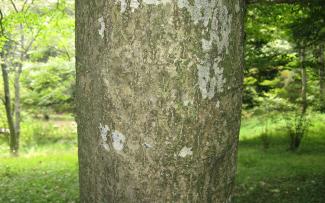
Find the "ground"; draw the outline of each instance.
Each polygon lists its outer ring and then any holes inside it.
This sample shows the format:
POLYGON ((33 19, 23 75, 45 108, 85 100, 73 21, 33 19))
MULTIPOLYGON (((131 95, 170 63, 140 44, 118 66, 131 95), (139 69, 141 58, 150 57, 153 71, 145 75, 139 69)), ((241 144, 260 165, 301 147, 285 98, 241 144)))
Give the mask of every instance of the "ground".
MULTIPOLYGON (((265 117, 258 117, 244 118, 242 124, 239 149, 238 166, 238 172, 236 181, 235 202, 276 202, 300 202, 304 203, 325 202, 325 115, 314 114, 311 120, 312 125, 303 141, 301 148, 296 152, 288 151, 288 139, 286 135, 285 120, 270 120, 268 127, 268 138, 261 139, 260 135, 265 129, 265 117)), ((18 158, 12 158, 8 156, 5 143, 0 144, 0 202, 39 203, 44 202, 78 202, 78 171, 75 126, 71 121, 64 122, 56 120, 51 122, 39 121, 28 121, 23 128, 28 138, 23 141, 27 143, 23 148, 18 158), (48 133, 43 133, 44 129, 48 133)))

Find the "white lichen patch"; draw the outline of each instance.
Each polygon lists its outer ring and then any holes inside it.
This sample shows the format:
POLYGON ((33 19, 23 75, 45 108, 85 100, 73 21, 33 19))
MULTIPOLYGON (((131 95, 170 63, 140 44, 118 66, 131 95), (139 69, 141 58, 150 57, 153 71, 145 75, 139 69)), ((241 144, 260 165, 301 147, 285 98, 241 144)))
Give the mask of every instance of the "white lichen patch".
POLYGON ((107 151, 111 150, 109 149, 109 145, 107 143, 107 136, 110 129, 109 128, 107 125, 104 126, 100 123, 99 129, 100 133, 100 139, 101 137, 100 144, 106 151, 107 151))
POLYGON ((226 82, 226 80, 223 75, 223 69, 224 68, 220 67, 219 68, 221 59, 217 57, 216 61, 212 64, 209 62, 204 63, 206 64, 198 65, 197 70, 198 68, 198 83, 201 94, 203 99, 207 98, 212 99, 215 95, 216 91, 220 93, 224 92, 224 85, 226 82))
POLYGON ((220 101, 218 99, 216 103, 216 108, 220 108, 220 101))
POLYGON ((193 105, 194 101, 193 102, 193 98, 190 98, 189 95, 185 94, 182 96, 183 105, 186 106, 188 106, 193 105))
POLYGON ((228 49, 230 42, 230 37, 232 21, 232 16, 228 11, 227 6, 223 5, 222 1, 218 1, 219 6, 218 4, 216 11, 215 9, 214 15, 212 18, 211 30, 210 35, 210 39, 212 39, 217 45, 218 54, 220 55, 224 53, 229 54, 229 49, 228 49))
POLYGON ((211 64, 205 64, 201 65, 198 65, 198 82, 199 88, 201 92, 203 100, 204 99, 208 98, 211 99, 215 94, 215 90, 216 82, 215 77, 210 77, 210 68, 211 64))
POLYGON ((121 133, 118 131, 114 131, 112 134, 112 142, 113 148, 117 151, 122 151, 124 147, 125 140, 125 136, 121 133))
POLYGON ((138 1, 139 0, 131 0, 130 3, 130 7, 132 12, 134 12, 134 10, 138 8, 140 4, 138 1))
MULTIPOLYGON (((127 10, 128 6, 132 9, 131 10, 133 13, 140 5, 140 0, 129 0, 131 1, 123 0, 117 0, 119 1, 115 1, 120 4, 120 12, 123 13, 127 10)), ((162 4, 171 3, 171 0, 142 0, 142 4, 151 5, 157 5, 162 4)))
POLYGON ((182 5, 185 6, 188 11, 191 7, 192 11, 191 15, 194 16, 194 23, 197 21, 202 21, 205 26, 210 25, 205 22, 211 22, 210 27, 207 27, 208 33, 208 38, 201 39, 202 46, 202 50, 205 55, 201 62, 197 67, 198 81, 198 85, 203 99, 212 99, 215 95, 216 92, 221 93, 224 91, 224 84, 227 82, 224 78, 224 70, 221 64, 225 56, 225 55, 229 54, 230 37, 232 22, 232 15, 228 11, 226 5, 224 5, 223 0, 217 1, 211 1, 205 0, 199 3, 195 0, 196 4, 200 4, 199 8, 204 11, 208 11, 197 14, 198 13, 194 12, 196 8, 193 8, 187 2, 186 4, 187 0, 182 0, 182 5), (211 62, 210 55, 212 49, 217 51, 218 56, 215 60, 211 62))
POLYGON ((193 148, 189 148, 185 146, 186 147, 183 147, 179 153, 179 156, 185 158, 183 157, 190 156, 193 154, 192 149, 193 148))
POLYGON ((155 5, 164 4, 171 3, 171 0, 144 0, 142 1, 144 4, 151 5, 155 5))
POLYGON ((212 40, 201 39, 203 40, 201 40, 202 42, 202 50, 205 52, 210 51, 212 47, 212 40))
POLYGON ((216 61, 218 62, 214 63, 213 68, 215 74, 216 80, 216 84, 217 92, 222 93, 224 90, 224 84, 226 83, 226 79, 224 77, 224 73, 223 75, 224 69, 221 67, 219 67, 219 62, 221 61, 216 61))
POLYGON ((104 38, 105 26, 104 18, 102 17, 101 16, 98 20, 100 27, 98 30, 98 32, 102 39, 104 38))
POLYGON ((127 4, 126 0, 119 0, 115 2, 119 2, 120 4, 120 12, 123 13, 125 12, 127 7, 127 4))

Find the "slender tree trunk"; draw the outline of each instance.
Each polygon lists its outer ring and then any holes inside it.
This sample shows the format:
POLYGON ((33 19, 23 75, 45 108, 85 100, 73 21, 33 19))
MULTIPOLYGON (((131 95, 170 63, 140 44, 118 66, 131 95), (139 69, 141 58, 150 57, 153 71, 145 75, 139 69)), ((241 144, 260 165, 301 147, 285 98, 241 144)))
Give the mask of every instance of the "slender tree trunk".
POLYGON ((300 50, 300 58, 301 74, 301 78, 302 86, 301 90, 302 104, 302 114, 306 114, 304 113, 306 112, 308 103, 307 102, 307 77, 306 68, 304 64, 305 60, 305 51, 302 47, 300 50))
POLYGON ((24 31, 24 27, 21 23, 20 25, 20 33, 21 31, 20 38, 21 49, 20 52, 20 60, 18 66, 15 71, 14 87, 15 93, 14 107, 15 123, 14 128, 15 126, 16 146, 16 150, 18 154, 19 147, 20 135, 21 111, 20 92, 20 78, 22 71, 23 63, 25 59, 24 46, 25 42, 24 31))
POLYGON ((324 49, 324 45, 322 45, 320 46, 319 65, 319 80, 320 98, 320 108, 321 112, 325 112, 325 62, 324 49))
POLYGON ((20 113, 21 115, 20 92, 20 78, 22 70, 22 62, 20 62, 15 73, 14 87, 15 91, 14 109, 15 119, 15 125, 16 143, 16 149, 18 152, 19 148, 20 130, 20 126, 21 118, 20 113))
POLYGON ((126 1, 122 0, 113 1, 101 0, 77 0, 76 6, 77 113, 80 175, 80 201, 89 203, 122 202, 230 202, 234 185, 241 105, 243 53, 243 0, 231 1, 225 0, 211 1, 163 0, 126 1))
POLYGON ((17 146, 16 143, 17 143, 15 130, 14 121, 11 109, 11 100, 10 93, 9 76, 7 67, 4 61, 4 55, 2 51, 1 53, 1 57, 2 61, 1 65, 3 81, 4 86, 5 102, 4 101, 5 106, 7 121, 9 127, 10 133, 9 139, 10 151, 12 154, 13 155, 17 155, 18 152, 16 146, 17 146))

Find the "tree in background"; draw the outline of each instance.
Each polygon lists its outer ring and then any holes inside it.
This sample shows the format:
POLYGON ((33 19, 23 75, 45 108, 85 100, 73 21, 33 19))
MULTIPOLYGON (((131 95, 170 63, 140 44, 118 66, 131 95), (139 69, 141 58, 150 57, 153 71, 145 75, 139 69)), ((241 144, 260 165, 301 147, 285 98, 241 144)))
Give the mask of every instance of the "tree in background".
POLYGON ((324 42, 323 31, 324 27, 324 5, 318 1, 302 1, 297 4, 297 1, 271 1, 274 3, 292 3, 290 4, 253 4, 248 7, 246 22, 246 69, 245 73, 244 106, 246 110, 251 111, 260 112, 264 110, 268 115, 272 114, 276 111, 292 115, 285 118, 292 120, 288 123, 290 135, 291 130, 299 134, 294 150, 298 148, 301 140, 300 135, 306 132, 308 125, 305 114, 307 110, 307 104, 312 108, 309 110, 317 110, 321 99, 321 87, 322 81, 321 76, 315 77, 320 66, 315 62, 319 55, 313 56, 314 49, 324 42), (317 86, 318 81, 320 91, 317 86))
POLYGON ((77 40, 76 60, 77 68, 77 116, 79 140, 80 184, 81 202, 231 202, 236 170, 236 158, 240 120, 243 54, 243 20, 244 8, 243 1, 198 1, 194 4, 190 1, 119 1, 113 2, 104 0, 98 1, 81 0, 76 2, 77 40))
MULTIPOLYGON (((67 16, 67 4, 65 0, 57 3, 49 3, 46 1, 24 1, 16 2, 11 0, 9 1, 3 1, 2 20, 1 24, 3 29, 2 45, 1 49, 2 53, 2 59, 4 63, 2 70, 4 82, 5 103, 7 115, 8 124, 10 131, 10 149, 13 154, 18 154, 20 133, 21 111, 21 75, 24 69, 27 65, 36 62, 33 60, 35 55, 41 56, 39 49, 46 46, 50 47, 50 43, 45 44, 45 43, 50 32, 58 32, 62 22, 60 18, 67 16), (10 89, 10 72, 14 72, 14 102, 11 102, 10 89), (43 5, 40 8, 39 4, 43 5)), ((69 56, 70 61, 74 54, 69 52, 66 45, 63 50, 64 54, 69 56)), ((69 26, 69 30, 73 33, 73 27, 69 26)), ((51 34, 52 37, 60 34, 51 34)), ((73 70, 70 75, 74 75, 73 70)), ((52 41, 53 44, 58 42, 52 41)), ((60 44, 54 46, 58 47, 60 44)), ((56 48, 55 51, 60 50, 56 48)))

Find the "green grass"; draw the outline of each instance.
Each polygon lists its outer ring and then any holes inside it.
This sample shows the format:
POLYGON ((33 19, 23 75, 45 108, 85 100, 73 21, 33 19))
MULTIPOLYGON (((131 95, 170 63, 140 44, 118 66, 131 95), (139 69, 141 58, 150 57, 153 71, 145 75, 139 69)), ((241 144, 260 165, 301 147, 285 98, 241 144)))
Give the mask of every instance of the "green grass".
POLYGON ((78 202, 78 170, 76 149, 71 149, 60 152, 55 151, 50 153, 46 151, 40 152, 27 153, 17 158, 13 158, 3 157, 0 159, 1 163, 0 168, 0 202, 17 202, 21 203, 54 202, 60 203, 65 202, 78 202))
MULTIPOLYGON (((301 147, 296 153, 288 151, 288 141, 285 128, 285 121, 281 118, 270 120, 268 137, 269 149, 264 149, 260 135, 263 131, 266 117, 254 117, 242 121, 239 150, 237 180, 236 178, 235 202, 253 203, 258 202, 289 202, 298 203, 325 202, 325 115, 314 114, 311 121, 312 125, 307 136, 303 140, 301 147)), ((0 202, 35 203, 44 202, 78 202, 78 175, 77 152, 75 134, 64 131, 60 131, 51 124, 42 122, 38 123, 29 122, 30 129, 26 131, 30 136, 21 151, 20 157, 16 158, 9 157, 5 143, 0 146, 0 202), (42 132, 45 128, 47 133, 42 132)))
POLYGON ((268 141, 270 145, 269 149, 264 149, 260 135, 264 130, 265 120, 268 118, 262 117, 257 117, 243 121, 241 130, 238 161, 238 168, 236 184, 235 202, 295 202, 309 203, 314 202, 325 202, 325 115, 315 114, 311 116, 311 125, 307 136, 303 138, 302 144, 300 148, 297 152, 288 151, 289 141, 286 135, 285 121, 279 117, 279 118, 269 121, 269 128, 268 141))

